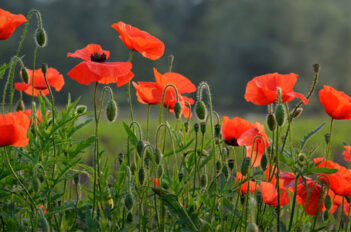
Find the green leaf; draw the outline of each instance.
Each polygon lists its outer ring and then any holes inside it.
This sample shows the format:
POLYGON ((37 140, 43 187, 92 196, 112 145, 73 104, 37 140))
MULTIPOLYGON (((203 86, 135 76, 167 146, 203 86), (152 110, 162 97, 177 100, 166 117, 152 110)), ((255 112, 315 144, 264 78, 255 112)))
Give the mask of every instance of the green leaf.
POLYGON ((124 122, 123 121, 123 126, 125 130, 126 131, 129 138, 131 142, 135 147, 138 141, 137 137, 135 135, 129 126, 124 122))
POLYGON ((302 150, 308 141, 313 135, 317 133, 325 126, 326 122, 323 122, 322 124, 313 130, 308 133, 304 135, 304 137, 300 142, 300 149, 302 150))
POLYGON ((0 66, 0 81, 2 79, 8 67, 8 64, 2 64, 4 65, 0 66))
POLYGON ((305 172, 305 174, 333 174, 337 172, 338 171, 337 169, 333 169, 322 167, 312 167, 308 169, 305 172))

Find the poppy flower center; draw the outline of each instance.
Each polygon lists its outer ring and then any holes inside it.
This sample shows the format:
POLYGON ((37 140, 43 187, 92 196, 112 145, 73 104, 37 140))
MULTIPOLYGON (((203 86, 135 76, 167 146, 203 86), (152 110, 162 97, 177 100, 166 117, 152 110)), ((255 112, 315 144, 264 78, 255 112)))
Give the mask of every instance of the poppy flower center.
POLYGON ((93 52, 95 53, 91 54, 90 59, 91 57, 91 61, 95 62, 99 62, 100 63, 105 62, 107 58, 105 53, 99 54, 101 53, 93 52))
POLYGON ((226 145, 227 144, 228 145, 235 146, 239 146, 239 145, 236 138, 231 138, 233 139, 225 140, 226 145))

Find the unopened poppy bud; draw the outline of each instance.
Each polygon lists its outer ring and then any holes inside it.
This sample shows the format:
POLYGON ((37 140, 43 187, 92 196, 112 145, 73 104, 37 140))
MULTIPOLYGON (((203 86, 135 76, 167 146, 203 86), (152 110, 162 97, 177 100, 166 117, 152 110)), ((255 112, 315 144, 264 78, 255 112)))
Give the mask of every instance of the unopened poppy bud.
POLYGON ((206 174, 202 174, 200 178, 200 185, 202 188, 206 188, 208 182, 208 178, 206 174))
POLYGON ((332 202, 330 196, 327 194, 324 200, 324 204, 327 210, 329 210, 331 208, 332 202))
POLYGON ((270 113, 271 114, 268 114, 267 118, 267 122, 268 128, 272 131, 274 131, 276 127, 276 120, 274 114, 270 113))
POLYGON ((255 223, 251 222, 252 223, 249 223, 246 229, 246 232, 258 232, 259 231, 258 227, 255 223))
POLYGON ((41 67, 41 70, 44 75, 46 75, 48 69, 48 65, 45 63, 43 63, 41 67))
POLYGON ((229 175, 228 169, 226 165, 223 165, 222 170, 222 172, 227 179, 229 175))
POLYGON ((240 195, 240 200, 241 204, 244 204, 245 202, 245 195, 240 195))
POLYGON ((229 159, 228 162, 228 166, 232 171, 234 167, 234 160, 233 159, 229 159))
POLYGON ((298 158, 298 162, 302 163, 306 161, 306 157, 304 153, 299 153, 298 158))
POLYGON ((140 185, 143 185, 145 178, 145 171, 143 167, 140 167, 138 174, 138 178, 140 185))
POLYGON ((178 179, 180 183, 183 179, 184 175, 184 174, 185 173, 181 172, 178 174, 178 179))
POLYGON ((160 163, 162 156, 160 149, 156 148, 154 153, 155 157, 155 163, 158 164, 160 163))
POLYGON ((76 108, 76 113, 78 114, 82 114, 86 112, 87 110, 87 106, 83 105, 78 105, 76 108))
POLYGON ((160 178, 162 177, 164 170, 162 165, 158 165, 157 170, 157 177, 160 178))
POLYGON ((128 212, 126 219, 126 220, 128 223, 132 223, 133 221, 133 214, 130 212, 128 212))
POLYGON ((131 170, 129 166, 126 166, 125 169, 126 176, 128 180, 130 180, 132 176, 131 170))
POLYGON ((79 174, 75 174, 74 177, 74 181, 75 185, 78 185, 80 181, 80 175, 79 174))
POLYGON ((47 220, 44 215, 45 214, 43 214, 40 220, 40 224, 41 230, 43 232, 49 232, 50 230, 50 226, 47 220))
POLYGON ((24 111, 25 110, 25 106, 23 100, 19 100, 16 105, 16 112, 20 111, 24 111))
POLYGON ((199 120, 204 120, 206 117, 207 113, 207 109, 205 103, 201 100, 200 100, 196 102, 195 107, 196 116, 197 116, 199 120))
POLYGON ((188 121, 184 122, 185 133, 186 132, 190 131, 189 130, 189 122, 188 121))
POLYGON ((220 124, 216 124, 214 128, 215 130, 215 137, 218 138, 220 137, 221 133, 221 125, 220 124))
POLYGON ((137 152, 141 158, 143 156, 144 148, 144 142, 141 140, 140 139, 137 143, 136 147, 137 151, 137 152))
POLYGON ((36 192, 38 192, 40 188, 41 184, 38 178, 33 178, 32 183, 33 190, 36 192))
POLYGON ((128 192, 126 195, 124 202, 124 206, 125 204, 126 209, 131 210, 133 206, 134 202, 133 196, 131 192, 128 192))
POLYGON ((217 174, 221 169, 221 163, 222 162, 218 161, 216 163, 216 168, 217 174))
POLYGON ((304 109, 300 107, 298 108, 294 111, 293 110, 290 114, 290 118, 296 119, 297 118, 302 114, 303 110, 304 109))
POLYGON ((176 102, 173 109, 175 114, 175 116, 178 120, 179 119, 182 111, 182 107, 180 103, 178 102, 176 102))
POLYGON ((320 69, 320 64, 313 64, 313 69, 315 73, 319 73, 320 69))
POLYGON ((136 165, 133 161, 133 163, 131 163, 130 168, 133 174, 136 170, 136 165))
POLYGON ((29 75, 27 69, 24 67, 22 67, 21 70, 21 76, 24 82, 27 84, 29 83, 29 75))
POLYGON ((47 34, 45 30, 43 28, 39 27, 36 31, 35 35, 35 39, 37 46, 42 48, 46 46, 47 40, 47 34))
POLYGON ((249 157, 245 157, 242 163, 241 170, 242 175, 245 175, 243 176, 247 175, 249 166, 250 166, 251 160, 249 157))
POLYGON ((268 163, 266 154, 262 154, 264 155, 262 156, 260 165, 263 171, 265 171, 267 167, 267 163, 268 163))
POLYGON ((283 106, 283 104, 277 104, 275 111, 275 115, 276 121, 278 125, 278 126, 282 127, 284 124, 286 120, 286 115, 285 110, 283 106))
POLYGON ((199 125, 200 124, 196 123, 194 125, 194 131, 197 133, 199 130, 199 125))
POLYGON ((205 134, 206 130, 206 122, 201 122, 200 125, 200 130, 202 134, 205 134))
POLYGON ((122 164, 124 159, 124 154, 123 153, 119 153, 118 156, 119 163, 122 164))
POLYGON ((261 191, 258 191, 256 195, 256 201, 259 206, 261 204, 263 200, 263 196, 261 191))
POLYGON ((116 120, 118 112, 118 109, 116 101, 113 99, 111 99, 108 103, 106 110, 106 114, 107 118, 110 122, 114 122, 116 120))
POLYGON ((326 144, 329 144, 330 142, 330 134, 328 133, 326 134, 325 134, 324 138, 325 136, 325 140, 326 144))

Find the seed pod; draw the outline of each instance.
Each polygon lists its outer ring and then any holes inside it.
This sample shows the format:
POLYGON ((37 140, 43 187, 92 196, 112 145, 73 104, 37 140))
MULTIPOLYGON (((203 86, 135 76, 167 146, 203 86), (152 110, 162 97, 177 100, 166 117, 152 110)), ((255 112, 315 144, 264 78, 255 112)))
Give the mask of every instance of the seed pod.
POLYGON ((75 174, 74 177, 74 181, 75 185, 78 185, 80 181, 80 175, 79 174, 75 174))
POLYGON ((221 136, 221 125, 220 124, 216 124, 214 128, 215 130, 215 137, 218 138, 221 136))
POLYGON ((313 69, 315 73, 319 73, 320 69, 320 64, 313 64, 313 69))
POLYGON ((208 182, 208 178, 206 174, 202 174, 200 178, 200 185, 202 188, 206 188, 208 182))
POLYGON ((267 158, 266 154, 262 154, 264 155, 262 156, 260 165, 263 171, 265 171, 266 170, 268 161, 267 158))
POLYGON ((189 122, 188 121, 184 122, 185 133, 186 132, 190 131, 189 130, 189 122))
POLYGON ((195 107, 196 116, 197 116, 199 120, 204 120, 206 117, 207 113, 207 109, 205 103, 201 100, 200 100, 196 102, 195 107))
POLYGON ((242 163, 241 170, 242 175, 244 175, 244 176, 248 173, 248 169, 250 165, 251 159, 249 157, 245 157, 242 163))
POLYGON ((284 124, 286 120, 286 115, 285 110, 283 106, 283 104, 277 104, 275 111, 275 115, 278 126, 282 127, 284 124))
POLYGON ((233 159, 229 159, 228 162, 228 166, 232 171, 234 167, 234 160, 233 159))
POLYGON ((48 69, 48 65, 45 63, 43 63, 41 67, 41 70, 44 75, 46 75, 48 69))
POLYGON ((124 206, 125 204, 126 209, 131 210, 133 206, 134 202, 133 196, 131 192, 128 192, 126 195, 124 202, 124 206))
POLYGON ((223 165, 222 170, 223 175, 224 173, 225 178, 228 178, 229 174, 228 169, 226 165, 223 165))
POLYGON ((194 130, 196 134, 199 130, 199 124, 197 123, 194 124, 194 130))
POLYGON ((27 84, 29 83, 29 75, 27 69, 24 67, 22 67, 21 70, 21 76, 24 82, 27 84))
POLYGON ((218 161, 216 163, 216 168, 217 174, 221 169, 221 163, 222 162, 218 161))
POLYGON ((23 100, 19 100, 16 105, 16 112, 20 111, 24 111, 25 110, 25 106, 23 100))
POLYGON ((324 200, 324 204, 327 210, 330 210, 332 203, 330 196, 327 194, 324 200))
POLYGON ((138 172, 138 177, 140 185, 143 185, 145 178, 145 171, 143 167, 140 167, 139 171, 138 172))
POLYGON ((160 149, 156 148, 155 149, 155 153, 154 151, 155 159, 156 164, 159 164, 161 160, 162 156, 160 149))
POLYGON ((290 118, 296 119, 297 118, 302 114, 303 110, 303 109, 304 108, 300 107, 295 110, 297 111, 292 111, 290 114, 290 118))
POLYGON ((157 177, 160 178, 162 177, 164 170, 162 165, 158 165, 157 170, 157 177))
POLYGON ((255 223, 251 222, 252 223, 249 223, 246 229, 246 232, 258 232, 259 231, 258 227, 255 223))
POLYGON ((78 114, 82 114, 86 112, 87 110, 87 106, 83 105, 78 105, 76 108, 76 113, 78 114))
POLYGON ((301 166, 302 165, 305 163, 306 159, 306 157, 304 153, 299 153, 298 156, 298 162, 301 166))
POLYGON ((46 46, 47 40, 47 35, 46 31, 42 28, 38 28, 36 31, 35 35, 35 39, 37 46, 42 48, 46 46))
POLYGON ((173 109, 175 114, 175 116, 178 120, 180 118, 182 110, 182 107, 180 103, 178 102, 176 102, 173 109))
POLYGON ((128 223, 132 223, 133 221, 133 214, 130 212, 128 212, 126 219, 126 220, 128 223))
POLYGON ((261 191, 258 191, 256 195, 256 201, 259 206, 263 201, 263 196, 261 191))
POLYGON ((269 114, 268 114, 267 118, 267 122, 268 128, 272 131, 274 131, 276 127, 276 121, 275 116, 271 113, 269 114))
POLYGON ((132 176, 131 170, 129 166, 126 166, 125 169, 126 176, 128 180, 130 180, 132 176))
POLYGON ((144 142, 141 140, 139 140, 136 146, 137 152, 141 158, 143 156, 144 148, 144 142))
POLYGON ((200 125, 200 130, 202 134, 205 134, 206 130, 206 122, 201 122, 200 125))
POLYGON ((178 174, 178 178, 179 182, 181 182, 184 176, 184 174, 185 173, 181 172, 178 174))
POLYGON ((114 122, 116 120, 118 112, 118 109, 116 101, 113 99, 111 99, 108 103, 106 110, 106 115, 107 119, 111 122, 114 122))
POLYGON ((43 214, 40 220, 40 224, 41 230, 43 232, 48 232, 50 231, 50 227, 48 222, 44 215, 43 214))

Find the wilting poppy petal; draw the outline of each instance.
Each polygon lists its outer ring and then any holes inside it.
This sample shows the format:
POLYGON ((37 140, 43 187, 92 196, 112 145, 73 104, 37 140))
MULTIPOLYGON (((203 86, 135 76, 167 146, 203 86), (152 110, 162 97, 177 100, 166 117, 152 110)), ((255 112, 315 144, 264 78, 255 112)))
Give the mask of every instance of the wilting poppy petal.
POLYGON ((307 181, 307 189, 304 183, 299 184, 297 188, 297 194, 296 199, 297 203, 301 204, 308 215, 312 216, 316 214, 318 209, 319 209, 318 214, 322 211, 324 210, 324 197, 322 194, 322 189, 320 185, 314 181, 307 181))
POLYGON ((27 21, 27 19, 21 14, 13 14, 5 10, 0 8, 0 40, 5 40, 9 38, 13 33, 16 29, 16 28, 27 21))
POLYGON ((321 90, 319 92, 320 101, 324 108, 326 113, 331 117, 334 119, 340 119, 351 120, 351 97, 344 93, 345 92, 335 90, 335 89, 327 85, 324 85, 324 88, 321 90))
POLYGON ((165 46, 162 41, 153 36, 148 33, 137 28, 119 21, 120 22, 112 24, 112 28, 118 31, 120 38, 123 42, 129 49, 138 51, 143 56, 152 60, 156 60, 160 58, 164 54, 165 46))
POLYGON ((253 124, 246 120, 239 117, 234 117, 233 119, 229 119, 229 117, 225 116, 223 118, 222 128, 222 132, 223 138, 228 145, 236 146, 240 146, 239 145, 237 141, 242 134, 248 130, 255 127, 254 124, 253 124))
POLYGON ((271 104, 276 102, 277 98, 277 91, 280 87, 282 98, 282 102, 289 102, 295 98, 299 98, 306 104, 308 103, 308 99, 305 98, 302 94, 294 92, 293 88, 297 80, 298 75, 293 73, 287 74, 272 73, 267 75, 258 76, 249 81, 246 88, 245 97, 246 101, 251 102, 258 105, 266 105, 271 104))
POLYGON ((344 156, 344 160, 348 162, 351 162, 351 156, 350 152, 351 150, 351 146, 347 145, 343 147, 345 148, 343 149, 345 149, 342 154, 344 156))
POLYGON ((7 146, 11 145, 17 147, 23 147, 27 146, 29 140, 27 136, 27 132, 30 125, 30 121, 28 117, 23 111, 18 111, 20 112, 13 113, 9 113, 4 115, 0 115, 0 147, 7 146))
MULTIPOLYGON (((41 69, 37 69, 35 70, 34 71, 34 96, 41 95, 45 95, 49 94, 49 89, 48 91, 44 76, 41 69)), ((46 75, 48 82, 49 86, 53 88, 57 91, 60 91, 64 85, 64 79, 63 77, 56 69, 52 68, 48 68, 47 71, 46 75)), ((27 69, 27 71, 29 75, 29 80, 28 84, 24 83, 25 82, 15 83, 15 88, 19 91, 24 91, 27 95, 32 95, 32 88, 33 70, 27 69)))

